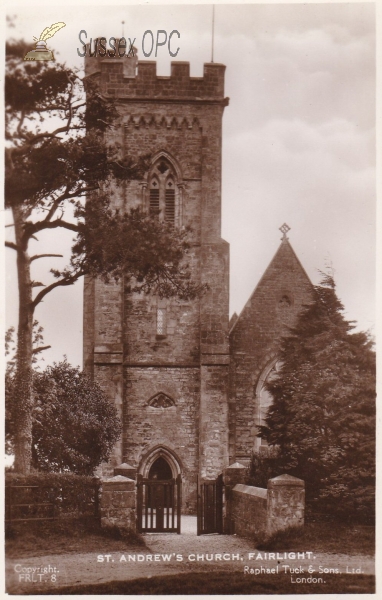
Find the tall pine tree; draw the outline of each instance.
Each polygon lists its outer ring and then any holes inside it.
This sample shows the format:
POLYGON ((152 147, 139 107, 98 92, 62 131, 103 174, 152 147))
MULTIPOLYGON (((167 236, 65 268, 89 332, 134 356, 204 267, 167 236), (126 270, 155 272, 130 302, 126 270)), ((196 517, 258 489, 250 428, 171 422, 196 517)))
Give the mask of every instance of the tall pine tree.
POLYGON ((32 454, 33 370, 33 325, 36 310, 48 293, 73 284, 82 276, 122 278, 133 290, 191 299, 202 293, 205 287, 192 279, 186 260, 189 248, 188 229, 176 229, 170 224, 152 218, 142 210, 115 211, 111 200, 116 188, 133 179, 140 180, 149 165, 149 156, 126 156, 124 150, 108 133, 121 117, 112 99, 102 96, 91 78, 81 79, 76 71, 61 63, 42 61, 23 61, 28 48, 24 41, 10 41, 6 49, 5 102, 5 208, 12 213, 11 238, 4 243, 14 254, 17 271, 19 314, 17 332, 17 358, 13 383, 13 411, 15 466, 17 472, 26 474, 30 471, 32 454), (53 251, 35 250, 41 236, 52 230, 73 232, 74 237, 69 264, 62 269, 54 260, 63 256, 53 251), (33 276, 35 261, 53 259, 48 281, 34 281, 33 276))
POLYGON ((275 400, 268 412, 265 426, 259 428, 259 434, 271 444, 279 448, 279 468, 306 481, 307 503, 317 510, 352 518, 372 518, 374 510, 375 462, 375 355, 372 342, 367 334, 353 332, 354 324, 343 317, 343 306, 336 294, 334 278, 327 273, 315 289, 314 300, 301 311, 297 323, 283 340, 280 354, 281 368, 275 377, 265 385, 275 400))

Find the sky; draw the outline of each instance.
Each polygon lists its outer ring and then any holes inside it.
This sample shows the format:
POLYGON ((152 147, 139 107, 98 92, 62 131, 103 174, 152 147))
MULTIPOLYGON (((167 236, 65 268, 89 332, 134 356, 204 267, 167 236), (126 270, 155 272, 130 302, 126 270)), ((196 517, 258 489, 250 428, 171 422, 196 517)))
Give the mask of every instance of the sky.
MULTIPOLYGON (((360 329, 375 331, 376 205, 375 108, 375 5, 367 3, 330 3, 324 4, 217 4, 215 8, 214 62, 226 64, 225 95, 231 98, 223 118, 222 235, 230 244, 230 314, 241 311, 280 244, 280 226, 285 222, 292 228, 287 236, 313 284, 320 281, 320 271, 333 267, 339 296, 344 304, 346 318, 356 320, 360 329)), ((82 61, 77 54, 79 30, 86 29, 88 37, 121 35, 123 20, 125 37, 136 38, 139 59, 144 59, 141 43, 144 31, 163 29, 169 34, 174 28, 180 33, 178 57, 171 59, 166 46, 158 50, 157 75, 170 75, 170 60, 190 61, 191 76, 203 76, 203 64, 211 60, 212 5, 164 5, 136 6, 124 2, 124 6, 79 2, 74 6, 51 2, 38 10, 35 4, 23 5, 14 2, 6 8, 14 26, 6 29, 6 37, 23 38, 31 43, 47 25, 61 20, 67 24, 48 44, 58 60, 81 67, 82 61)), ((45 365, 66 357, 74 365, 82 365, 82 281, 69 288, 59 288, 47 296, 37 310, 36 317, 44 329, 45 343, 52 346, 44 355, 45 365)), ((67 262, 72 233, 43 233, 30 251, 65 253, 65 258, 52 263, 35 260, 33 278, 44 283, 51 281, 49 269, 67 262)), ((6 250, 6 324, 17 326, 17 286, 14 251, 6 250)))

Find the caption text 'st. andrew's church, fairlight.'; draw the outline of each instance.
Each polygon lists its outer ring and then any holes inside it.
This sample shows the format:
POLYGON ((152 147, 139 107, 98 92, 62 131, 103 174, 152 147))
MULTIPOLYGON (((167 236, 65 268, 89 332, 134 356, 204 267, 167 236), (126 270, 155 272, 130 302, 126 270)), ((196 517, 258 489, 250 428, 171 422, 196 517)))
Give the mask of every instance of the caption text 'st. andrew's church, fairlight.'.
POLYGON ((289 242, 284 229, 281 245, 240 315, 229 320, 229 244, 221 238, 221 177, 222 117, 229 100, 224 97, 224 65, 214 63, 204 64, 204 77, 189 77, 189 62, 173 62, 170 77, 156 76, 156 62, 140 61, 136 58, 108 59, 86 57, 86 75, 94 80, 103 94, 117 100, 120 119, 108 135, 131 155, 151 153, 152 163, 145 177, 115 190, 112 202, 121 211, 140 206, 179 227, 192 225, 192 246, 189 259, 195 281, 209 284, 209 291, 198 300, 161 299, 153 295, 127 293, 123 281, 117 283, 86 279, 84 295, 84 367, 102 387, 116 407, 123 423, 123 434, 103 472, 112 475, 114 467, 125 462, 143 476, 182 477, 183 512, 195 512, 197 478, 214 479, 225 468, 236 461, 247 463, 252 451, 263 444, 256 431, 270 400, 263 383, 277 367, 277 356, 280 338, 286 325, 292 325, 300 308, 311 297, 312 286, 289 242))

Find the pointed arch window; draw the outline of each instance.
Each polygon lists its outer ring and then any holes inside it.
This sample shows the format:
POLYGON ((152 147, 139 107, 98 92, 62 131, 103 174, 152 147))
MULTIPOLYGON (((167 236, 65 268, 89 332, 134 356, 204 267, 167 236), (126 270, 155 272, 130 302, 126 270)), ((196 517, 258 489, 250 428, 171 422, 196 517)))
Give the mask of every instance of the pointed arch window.
MULTIPOLYGON (((276 376, 280 369, 282 364, 278 359, 271 364, 266 367, 260 377, 259 381, 257 394, 258 398, 258 410, 257 421, 259 426, 262 426, 266 424, 266 418, 270 407, 273 403, 273 398, 267 390, 265 386, 266 382, 271 381, 276 376)), ((259 438, 259 446, 268 446, 268 442, 264 438, 259 438)))
POLYGON ((159 216, 160 189, 158 180, 154 177, 150 182, 149 201, 149 210, 150 216, 159 216))
POLYGON ((180 191, 175 170, 168 158, 162 157, 154 165, 150 173, 148 184, 149 191, 148 206, 148 211, 151 216, 175 226, 180 224, 180 191))
POLYGON ((165 197, 165 220, 170 223, 175 224, 175 187, 172 178, 168 178, 170 179, 166 182, 165 197))
POLYGON ((157 308, 157 319, 156 332, 157 336, 164 337, 166 337, 167 331, 167 327, 166 318, 167 314, 166 308, 162 307, 161 308, 157 308))

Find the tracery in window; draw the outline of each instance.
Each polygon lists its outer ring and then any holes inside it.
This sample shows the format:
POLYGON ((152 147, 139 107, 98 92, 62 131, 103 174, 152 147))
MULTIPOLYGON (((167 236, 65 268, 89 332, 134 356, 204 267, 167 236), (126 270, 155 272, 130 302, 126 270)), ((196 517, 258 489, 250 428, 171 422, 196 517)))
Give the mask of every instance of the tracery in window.
POLYGON ((180 191, 177 184, 177 179, 175 169, 168 159, 162 157, 157 162, 151 171, 148 184, 149 192, 149 214, 173 225, 179 225, 180 203, 180 191))
POLYGON ((154 408, 168 408, 175 405, 175 404, 174 400, 165 394, 163 393, 157 393, 149 402, 149 406, 153 407, 154 408))

